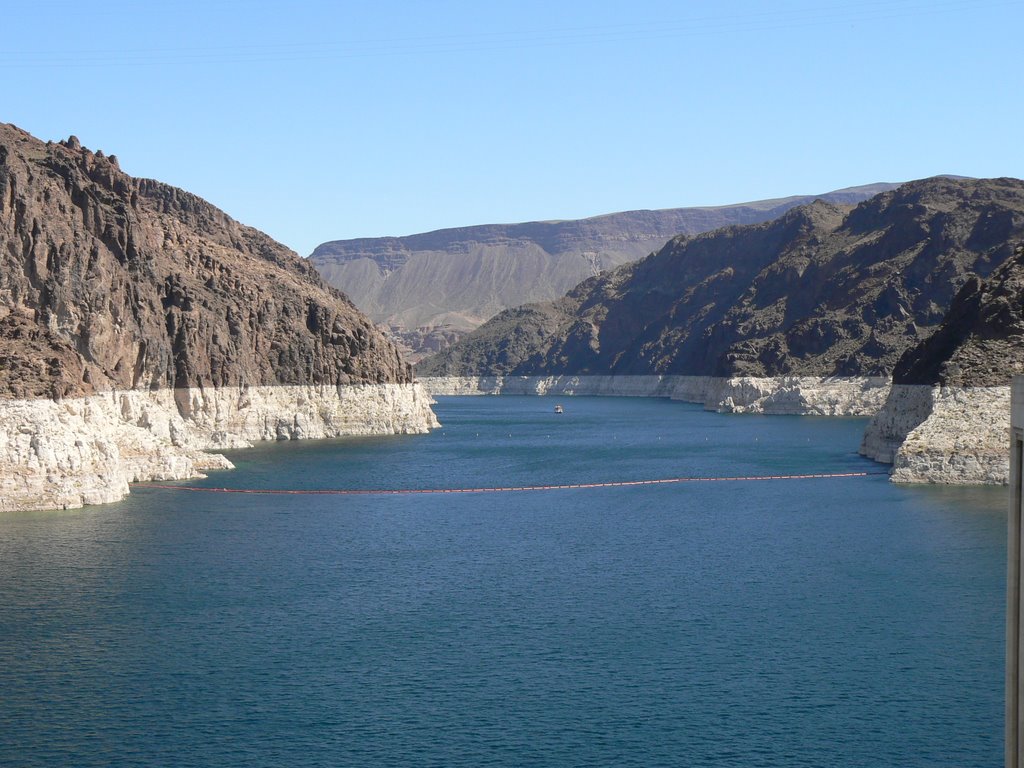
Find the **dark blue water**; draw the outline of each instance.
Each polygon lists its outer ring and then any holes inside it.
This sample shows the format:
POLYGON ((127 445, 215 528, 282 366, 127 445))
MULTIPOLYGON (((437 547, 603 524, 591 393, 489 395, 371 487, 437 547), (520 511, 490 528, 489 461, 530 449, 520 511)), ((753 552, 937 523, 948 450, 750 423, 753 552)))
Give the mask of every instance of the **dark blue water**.
MULTIPOLYGON (((905 488, 869 476, 855 479, 696 484, 466 496, 234 496, 137 489, 125 503, 74 511, 0 516, 0 766, 999 766, 1002 760, 1005 492, 998 489, 905 488)), ((575 398, 558 417, 549 398, 442 398, 436 409, 445 426, 431 435, 276 445, 233 454, 239 469, 211 477, 205 485, 238 487, 367 488, 521 485, 711 475, 854 471, 878 467, 856 456, 863 421, 719 415, 660 400, 575 398)))

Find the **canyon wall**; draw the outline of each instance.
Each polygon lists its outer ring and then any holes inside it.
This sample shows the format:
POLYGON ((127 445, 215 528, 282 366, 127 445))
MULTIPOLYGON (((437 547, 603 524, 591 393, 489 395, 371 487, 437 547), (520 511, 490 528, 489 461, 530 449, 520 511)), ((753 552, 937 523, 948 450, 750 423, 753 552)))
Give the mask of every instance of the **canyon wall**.
POLYGON ((129 483, 194 478, 211 469, 229 469, 233 465, 223 456, 209 451, 245 448, 257 441, 371 435, 423 433, 439 424, 429 406, 431 401, 418 385, 408 384, 365 384, 361 385, 197 388, 148 392, 114 391, 67 399, 0 400, 0 510, 65 508, 116 501, 128 494, 129 483))
POLYGON ((198 196, 154 180, 133 178, 122 171, 116 157, 82 147, 78 139, 44 143, 15 127, 0 123, 0 510, 80 506, 123 498, 130 482, 194 477, 208 469, 230 467, 225 458, 204 451, 244 447, 253 441, 420 432, 437 425, 426 396, 412 382, 411 368, 398 351, 344 295, 327 285, 311 265, 261 232, 241 224, 198 196))
POLYGON ((1010 386, 968 387, 895 384, 884 406, 872 419, 865 432, 860 453, 877 461, 893 464, 892 479, 898 483, 1007 484, 1009 475, 1010 386))

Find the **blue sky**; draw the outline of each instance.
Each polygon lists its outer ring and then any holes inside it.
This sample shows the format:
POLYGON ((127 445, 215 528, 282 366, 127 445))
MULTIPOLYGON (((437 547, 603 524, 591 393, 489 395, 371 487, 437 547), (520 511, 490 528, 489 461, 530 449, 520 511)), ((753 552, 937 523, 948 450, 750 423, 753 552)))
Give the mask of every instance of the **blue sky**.
POLYGON ((161 2, 35 0, 5 8, 0 56, 0 120, 18 125, 44 140, 77 135, 88 148, 117 154, 125 171, 175 184, 205 197, 237 219, 263 230, 304 255, 325 240, 410 233, 470 224, 581 217, 628 209, 721 204, 940 174, 1024 177, 1024 0, 898 0, 830 1, 606 2, 275 2, 232 0, 161 2))

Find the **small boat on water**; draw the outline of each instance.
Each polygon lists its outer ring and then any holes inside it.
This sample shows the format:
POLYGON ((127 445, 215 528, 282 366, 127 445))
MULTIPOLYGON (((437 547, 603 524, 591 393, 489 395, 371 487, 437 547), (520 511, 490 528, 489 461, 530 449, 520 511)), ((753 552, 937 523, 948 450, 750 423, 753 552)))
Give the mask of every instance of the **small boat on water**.
POLYGON ((556 414, 560 414, 564 413, 564 410, 562 405, 560 404, 556 404, 554 411, 556 414))

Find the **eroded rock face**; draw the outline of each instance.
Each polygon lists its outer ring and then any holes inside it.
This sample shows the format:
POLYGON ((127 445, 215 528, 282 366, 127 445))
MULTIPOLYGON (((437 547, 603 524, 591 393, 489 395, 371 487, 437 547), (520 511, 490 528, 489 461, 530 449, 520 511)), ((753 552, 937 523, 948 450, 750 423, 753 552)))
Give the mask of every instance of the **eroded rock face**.
POLYGON ((893 464, 893 480, 897 482, 963 484, 1006 484, 1009 473, 1010 386, 970 387, 897 384, 893 386, 884 405, 867 427, 860 453, 876 460, 893 464))
POLYGON ((75 139, 47 145, 11 125, 0 126, 0 510, 78 506, 120 499, 133 481, 194 477, 207 469, 230 467, 225 458, 204 451, 242 447, 259 440, 422 432, 437 425, 427 398, 412 381, 410 369, 397 350, 342 294, 326 285, 311 266, 263 234, 238 223, 199 197, 155 181, 132 178, 121 171, 115 158, 88 151, 75 139))
POLYGON ((958 291, 973 278, 984 279, 1012 256, 1015 242, 1024 236, 1024 182, 1013 179, 976 180, 937 178, 908 183, 849 209, 820 202, 798 208, 767 224, 728 228, 691 238, 677 238, 653 256, 584 282, 559 301, 525 306, 502 313, 442 353, 424 361, 416 367, 423 376, 459 375, 660 374, 773 377, 778 376, 890 376, 901 355, 938 328, 958 291))
POLYGON ((363 238, 322 243, 309 258, 331 284, 343 290, 376 322, 387 325, 410 346, 416 359, 440 350, 429 341, 434 329, 444 326, 457 335, 465 334, 502 310, 526 303, 556 299, 586 278, 657 251, 671 238, 680 234, 693 235, 726 226, 772 221, 793 207, 819 199, 839 204, 854 204, 896 185, 875 184, 824 193, 721 206, 619 212, 580 220, 544 221, 462 227, 400 237, 363 238))
POLYGON ((74 507, 120 500, 128 491, 129 482, 195 478, 212 469, 226 469, 232 466, 224 456, 206 451, 243 448, 255 441, 418 433, 439 425, 429 407, 430 400, 416 384, 297 385, 105 392, 77 398, 20 400, 0 400, 0 512, 21 509, 74 507))
POLYGON ((338 292, 328 287, 310 265, 260 232, 242 225, 194 195, 158 182, 126 176, 112 158, 85 150, 76 140, 46 145, 9 124, 0 129, 0 397, 70 397, 116 389, 154 389, 237 385, 386 383, 411 381, 409 369, 394 347, 338 292))
POLYGON ((1012 376, 1024 373, 1024 245, 1017 245, 1013 256, 986 279, 970 278, 956 295, 942 324, 930 337, 906 352, 895 367, 895 383, 886 403, 868 426, 861 450, 865 455, 894 464, 894 480, 909 482, 1007 483, 1009 476, 1010 385, 1012 376))

